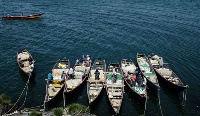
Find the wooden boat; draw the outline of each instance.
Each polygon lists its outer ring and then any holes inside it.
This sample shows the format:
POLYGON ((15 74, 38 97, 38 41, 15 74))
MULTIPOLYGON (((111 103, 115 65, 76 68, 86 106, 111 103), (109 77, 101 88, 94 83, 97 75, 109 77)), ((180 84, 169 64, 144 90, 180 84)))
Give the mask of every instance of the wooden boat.
POLYGON ((61 77, 61 76, 63 72, 63 71, 67 74, 68 74, 68 71, 70 67, 70 63, 68 59, 64 58, 65 59, 59 59, 55 65, 54 66, 51 72, 52 72, 52 74, 53 80, 47 80, 46 89, 45 103, 45 107, 46 106, 50 105, 51 102, 52 104, 56 101, 56 97, 60 95, 59 94, 63 93, 64 88, 65 84, 65 79, 69 78, 68 77, 68 75, 66 75, 66 77, 63 81, 61 77))
POLYGON ((147 79, 147 84, 148 84, 151 89, 152 87, 152 89, 157 91, 160 87, 158 81, 158 80, 153 68, 151 67, 148 59, 145 54, 141 54, 137 53, 137 63, 142 75, 147 79))
POLYGON ((20 49, 22 50, 17 51, 17 62, 19 67, 26 75, 31 77, 33 75, 34 69, 34 62, 35 62, 33 58, 29 52, 25 49, 20 49))
POLYGON ((81 58, 76 61, 76 63, 74 67, 73 66, 74 75, 72 79, 68 79, 65 81, 66 85, 65 83, 65 88, 64 92, 67 93, 71 92, 75 90, 77 88, 85 81, 89 74, 91 66, 92 61, 90 56, 89 55, 87 56, 86 57, 83 61, 81 58))
POLYGON ((92 105, 95 100, 97 99, 101 92, 103 88, 105 81, 105 76, 104 74, 106 70, 106 65, 105 60, 100 59, 96 59, 98 60, 95 60, 91 69, 90 75, 87 83, 87 92, 89 101, 89 105, 92 105), (100 73, 99 78, 99 80, 95 80, 95 74, 94 74, 96 70, 97 68, 100 73))
POLYGON ((184 85, 180 79, 170 68, 167 63, 164 62, 162 57, 161 57, 157 55, 151 55, 150 57, 150 54, 148 58, 151 65, 155 71, 159 79, 164 82, 164 84, 168 85, 170 88, 174 88, 172 89, 178 91, 183 91, 184 89, 188 87, 188 85, 184 85))
POLYGON ((146 82, 146 78, 145 78, 140 74, 139 74, 138 70, 131 59, 130 60, 124 59, 121 60, 121 65, 122 75, 126 84, 127 84, 128 88, 133 92, 134 96, 143 102, 145 102, 147 97, 146 82), (131 77, 133 76, 137 77, 136 78, 135 84, 132 82, 131 77))
POLYGON ((112 107, 112 108, 116 114, 120 114, 119 113, 123 99, 124 89, 124 82, 121 74, 120 65, 119 63, 110 63, 107 69, 106 80, 105 86, 106 88, 107 96, 109 100, 112 107), (116 76, 114 79, 113 75, 113 71, 114 67, 116 71, 116 76))
POLYGON ((18 16, 11 16, 7 15, 2 17, 2 19, 12 20, 25 19, 34 19, 41 18, 39 17, 45 13, 40 13, 38 14, 30 15, 26 15, 22 16, 24 15, 18 16))

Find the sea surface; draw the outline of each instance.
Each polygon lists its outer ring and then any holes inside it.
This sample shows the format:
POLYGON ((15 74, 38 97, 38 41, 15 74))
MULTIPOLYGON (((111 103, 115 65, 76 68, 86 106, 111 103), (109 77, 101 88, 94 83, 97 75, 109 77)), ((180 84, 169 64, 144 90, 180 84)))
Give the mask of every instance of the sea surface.
MULTIPOLYGON (((44 12, 40 19, 36 20, 0 20, 0 94, 5 94, 10 96, 14 102, 16 102, 27 81, 27 77, 22 74, 19 69, 16 62, 16 53, 20 48, 27 48, 35 60, 35 79, 30 82, 29 86, 27 99, 25 103, 25 107, 33 107, 43 104, 45 95, 45 88, 47 75, 58 59, 65 57, 69 59, 73 65, 76 59, 83 55, 90 54, 93 59, 100 58, 106 59, 107 66, 111 62, 119 62, 123 58, 132 59, 136 62, 136 53, 144 53, 147 55, 153 53, 162 56, 164 59, 185 84, 190 86, 187 90, 187 98, 184 106, 182 105, 183 97, 182 93, 175 93, 161 84, 160 95, 160 101, 157 94, 148 89, 148 97, 145 114, 149 116, 160 115, 169 116, 196 116, 200 115, 200 49, 200 1, 198 0, 107 0, 0 0, 0 10, 1 16, 8 14, 11 15, 26 15, 44 12)), ((124 98, 119 116, 120 115, 125 116, 142 115, 145 109, 145 105, 141 103, 130 94, 132 93, 125 88, 124 98)), ((110 106, 104 89, 97 103, 91 109, 91 113, 102 116, 113 115, 113 112, 110 106)), ((73 103, 79 103, 88 107, 88 100, 86 90, 86 82, 81 89, 73 96, 67 100, 66 105, 73 103)), ((63 100, 61 99, 55 107, 63 106, 63 100)), ((24 100, 24 94, 18 103, 22 104, 24 100)))

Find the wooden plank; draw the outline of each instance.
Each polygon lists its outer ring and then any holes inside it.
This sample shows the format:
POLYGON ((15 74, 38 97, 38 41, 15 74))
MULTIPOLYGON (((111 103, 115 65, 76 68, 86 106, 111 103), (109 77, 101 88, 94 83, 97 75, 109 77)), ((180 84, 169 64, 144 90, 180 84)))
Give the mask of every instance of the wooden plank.
POLYGON ((104 84, 105 86, 110 87, 124 87, 125 85, 120 84, 122 85, 118 84, 104 84))
POLYGON ((87 80, 91 83, 92 82, 104 82, 104 79, 95 80, 91 79, 87 80))

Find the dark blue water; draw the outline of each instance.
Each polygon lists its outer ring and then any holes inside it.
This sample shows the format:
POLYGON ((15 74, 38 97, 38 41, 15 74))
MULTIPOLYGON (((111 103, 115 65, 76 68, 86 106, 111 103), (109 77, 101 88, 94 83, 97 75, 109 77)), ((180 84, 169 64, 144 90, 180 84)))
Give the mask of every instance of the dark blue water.
MULTIPOLYGON (((45 13, 39 20, 0 20, 0 70, 0 92, 9 95, 15 103, 27 80, 20 72, 17 66, 15 57, 16 51, 22 48, 26 48, 31 52, 33 57, 36 61, 35 65, 36 73, 35 79, 29 84, 28 99, 24 107, 29 107, 43 104, 45 93, 45 79, 55 63, 59 58, 68 57, 73 65, 76 59, 83 54, 91 54, 94 59, 100 57, 106 59, 107 64, 110 62, 120 62, 121 58, 132 58, 135 62, 136 52, 148 54, 154 53, 163 56, 164 60, 168 63, 177 75, 181 78, 184 83, 189 85, 186 104, 182 107, 182 94, 173 93, 161 84, 160 99, 163 115, 200 115, 200 69, 199 67, 200 63, 199 59, 200 49, 200 0, 117 0, 113 1, 107 0, 18 0, 0 0, 0 11, 1 15, 9 14, 12 15, 26 15, 43 12, 45 13)), ((126 88, 120 115, 142 115, 144 110, 144 106, 131 96, 130 92, 126 88)), ((109 104, 104 90, 100 97, 99 102, 92 109, 92 113, 99 115, 113 115, 112 110, 109 104)), ((156 94, 149 90, 148 93, 148 98, 146 115, 161 115, 159 108, 158 99, 156 94)), ((71 99, 67 103, 72 103, 76 102, 88 106, 86 85, 71 99)))

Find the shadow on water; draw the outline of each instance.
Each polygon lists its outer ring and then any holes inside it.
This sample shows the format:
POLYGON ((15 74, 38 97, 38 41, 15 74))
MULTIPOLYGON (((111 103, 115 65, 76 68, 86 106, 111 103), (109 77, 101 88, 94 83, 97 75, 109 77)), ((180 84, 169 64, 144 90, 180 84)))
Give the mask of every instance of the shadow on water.
POLYGON ((159 106, 159 101, 158 94, 154 91, 150 89, 147 90, 148 96, 146 107, 146 113, 144 114, 149 115, 161 115, 161 112, 159 106))
MULTIPOLYGON (((29 77, 18 67, 19 73, 20 76, 22 80, 26 83, 27 83, 29 77)), ((31 78, 30 77, 29 85, 35 85, 35 72, 33 72, 33 74, 31 78)))
POLYGON ((179 109, 183 109, 182 103, 183 99, 183 97, 182 99, 183 91, 181 92, 174 91, 174 90, 170 88, 161 81, 161 83, 159 80, 159 83, 161 87, 161 91, 165 94, 167 95, 167 97, 171 99, 171 102, 172 100, 175 105, 176 103, 179 109))
POLYGON ((112 110, 112 106, 111 106, 109 101, 107 97, 107 94, 105 88, 103 88, 103 89, 98 97, 94 103, 90 106, 91 112, 92 114, 101 115, 99 116, 106 115, 104 116, 114 115, 114 111, 112 110))
POLYGON ((85 100, 83 101, 86 101, 87 97, 86 96, 87 92, 86 94, 86 81, 85 81, 77 88, 75 88, 77 89, 69 93, 66 93, 65 96, 65 104, 67 108, 67 105, 74 103, 79 103, 83 105, 87 106, 89 105, 85 103, 87 102, 83 102, 82 98, 83 99, 85 100))
POLYGON ((140 115, 143 115, 145 108, 145 103, 137 98, 135 96, 132 91, 133 90, 129 90, 131 89, 127 87, 129 86, 125 86, 124 101, 122 102, 124 102, 123 106, 123 110, 128 110, 130 109, 126 108, 126 104, 128 104, 125 102, 129 102, 131 103, 130 107, 131 105, 131 109, 130 111, 126 111, 127 113, 127 115, 131 115, 135 114, 140 115), (133 112, 133 110, 136 112, 136 113, 133 112))
POLYGON ((62 92, 60 93, 56 96, 55 100, 52 100, 54 101, 48 104, 48 108, 49 110, 57 107, 63 107, 63 93, 62 92))

